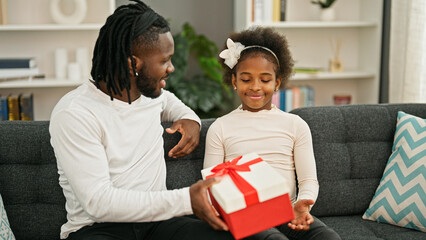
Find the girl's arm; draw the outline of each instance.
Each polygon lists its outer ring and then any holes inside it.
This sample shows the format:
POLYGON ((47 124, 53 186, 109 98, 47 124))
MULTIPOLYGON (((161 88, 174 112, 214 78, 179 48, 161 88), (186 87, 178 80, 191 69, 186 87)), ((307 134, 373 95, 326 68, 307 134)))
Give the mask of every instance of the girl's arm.
POLYGON ((317 179, 315 159, 314 157, 311 132, 306 122, 299 118, 295 125, 294 159, 299 190, 296 202, 295 201, 294 207, 295 219, 291 221, 288 225, 291 229, 298 231, 304 231, 309 230, 310 226, 314 221, 313 216, 309 213, 312 206, 316 200, 318 193, 319 187, 317 179))
POLYGON ((206 136, 205 155, 204 162, 204 166, 202 167, 206 168, 211 167, 224 162, 225 156, 225 152, 224 147, 222 130, 220 125, 218 121, 216 120, 209 128, 206 136))
POLYGON ((310 199, 316 201, 318 194, 319 187, 317 179, 316 165, 314 156, 311 133, 309 127, 306 122, 299 118, 300 121, 297 122, 295 126, 296 127, 295 132, 294 155, 294 159, 299 191, 298 193, 297 200, 298 201, 302 199, 310 199))

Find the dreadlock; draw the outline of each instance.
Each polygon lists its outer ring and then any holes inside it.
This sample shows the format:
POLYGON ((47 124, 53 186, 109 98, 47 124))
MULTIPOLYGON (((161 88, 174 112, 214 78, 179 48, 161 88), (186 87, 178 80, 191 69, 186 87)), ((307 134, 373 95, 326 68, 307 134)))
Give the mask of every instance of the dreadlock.
POLYGON ((99 82, 104 81, 109 95, 113 101, 113 93, 122 96, 120 92, 126 89, 129 97, 128 102, 131 103, 130 96, 130 73, 127 59, 130 58, 133 73, 136 75, 136 69, 134 61, 132 57, 132 50, 143 46, 146 48, 152 47, 158 39, 158 35, 170 31, 168 23, 163 17, 159 15, 143 2, 138 0, 129 0, 137 3, 120 6, 116 9, 112 15, 108 17, 105 24, 101 29, 95 45, 92 61, 91 75, 96 84, 99 89, 99 82))

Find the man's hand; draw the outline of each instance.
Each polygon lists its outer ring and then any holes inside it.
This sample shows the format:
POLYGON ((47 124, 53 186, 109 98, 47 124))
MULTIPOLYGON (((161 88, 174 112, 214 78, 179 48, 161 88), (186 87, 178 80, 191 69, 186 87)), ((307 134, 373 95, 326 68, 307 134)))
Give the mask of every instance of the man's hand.
POLYGON ((309 199, 303 199, 296 202, 293 208, 294 209, 295 219, 288 223, 288 226, 292 229, 296 231, 305 231, 309 230, 310 226, 314 221, 313 217, 312 216, 309 212, 309 207, 314 204, 314 201, 309 199))
POLYGON ((197 147, 199 143, 200 131, 200 126, 198 122, 192 120, 186 119, 182 119, 173 123, 171 127, 166 129, 166 133, 172 134, 177 131, 181 133, 182 137, 176 146, 169 151, 168 156, 175 158, 184 156, 190 153, 197 147))
POLYGON ((206 222, 216 230, 223 230, 227 232, 228 228, 225 222, 219 218, 217 212, 213 207, 208 200, 207 189, 214 184, 219 182, 220 180, 213 177, 206 180, 199 180, 196 184, 191 185, 190 189, 191 205, 194 213, 197 217, 206 222))

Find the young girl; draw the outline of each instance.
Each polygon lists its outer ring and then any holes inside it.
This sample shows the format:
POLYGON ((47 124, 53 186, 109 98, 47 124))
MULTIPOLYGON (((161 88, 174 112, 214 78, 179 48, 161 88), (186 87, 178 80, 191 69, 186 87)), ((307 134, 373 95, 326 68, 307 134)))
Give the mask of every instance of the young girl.
POLYGON ((293 204, 295 219, 287 224, 279 226, 272 230, 293 239, 341 239, 338 235, 318 219, 310 215, 310 209, 316 200, 319 188, 310 130, 306 122, 296 115, 284 112, 277 108, 271 103, 274 92, 278 91, 281 84, 285 85, 292 73, 293 61, 285 37, 271 29, 258 27, 232 34, 228 40, 224 49, 220 54, 221 62, 224 69, 224 81, 234 88, 241 100, 241 105, 236 109, 228 114, 217 119, 210 127, 207 134, 204 168, 210 167, 233 159, 244 154, 255 152, 289 181, 291 189, 289 194, 293 204), (298 186, 298 194, 296 194, 296 175, 298 186))

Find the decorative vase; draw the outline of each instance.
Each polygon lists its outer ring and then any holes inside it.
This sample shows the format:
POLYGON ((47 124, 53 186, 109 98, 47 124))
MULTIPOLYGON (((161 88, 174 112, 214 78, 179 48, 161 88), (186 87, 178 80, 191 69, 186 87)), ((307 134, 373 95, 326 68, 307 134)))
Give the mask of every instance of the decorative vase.
POLYGON ((78 24, 82 22, 85 18, 87 13, 87 4, 86 0, 67 0, 66 4, 72 4, 73 6, 73 10, 74 11, 69 14, 64 14, 64 13, 61 9, 61 4, 65 4, 64 3, 65 0, 50 0, 50 13, 52 18, 55 23, 62 24, 78 24))
POLYGON ((65 79, 67 75, 68 55, 67 50, 64 48, 57 48, 55 51, 55 75, 57 79, 65 79))
POLYGON ((337 58, 333 59, 332 58, 329 62, 329 71, 333 73, 342 72, 343 72, 343 64, 341 60, 337 58))
POLYGON ((320 20, 323 21, 331 21, 335 20, 335 12, 334 8, 325 8, 320 10, 320 20))

